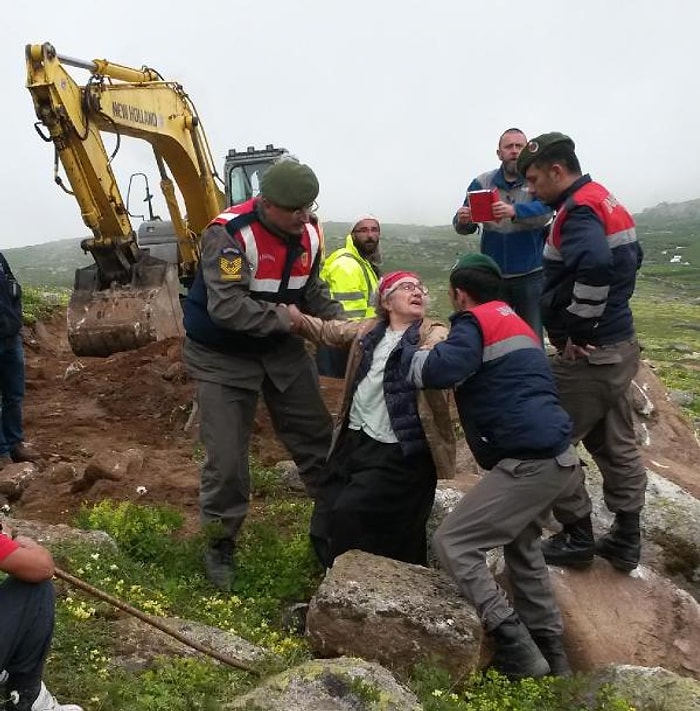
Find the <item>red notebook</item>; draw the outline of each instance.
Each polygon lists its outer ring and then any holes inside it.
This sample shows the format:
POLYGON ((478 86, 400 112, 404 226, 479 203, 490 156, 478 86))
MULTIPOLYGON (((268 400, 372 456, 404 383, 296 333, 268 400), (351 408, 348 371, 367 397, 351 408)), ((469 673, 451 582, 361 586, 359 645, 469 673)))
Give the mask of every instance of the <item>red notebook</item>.
POLYGON ((497 187, 490 190, 481 190, 468 192, 468 198, 472 221, 480 223, 483 222, 496 221, 492 209, 493 203, 499 200, 499 195, 497 187))

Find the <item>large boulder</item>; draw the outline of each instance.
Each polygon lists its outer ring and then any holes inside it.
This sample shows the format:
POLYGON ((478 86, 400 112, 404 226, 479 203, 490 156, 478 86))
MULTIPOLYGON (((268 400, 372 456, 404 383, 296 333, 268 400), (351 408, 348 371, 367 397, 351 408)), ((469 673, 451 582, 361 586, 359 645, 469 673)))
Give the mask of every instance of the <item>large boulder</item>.
POLYGON ((474 609, 460 596, 454 583, 440 571, 400 562, 358 551, 349 551, 337 559, 311 601, 307 618, 307 632, 313 649, 321 656, 355 656, 379 662, 394 671, 409 673, 418 662, 436 662, 457 676, 476 669, 479 661, 482 630, 474 609))
POLYGON ((556 597, 564 618, 565 642, 572 666, 576 671, 586 671, 612 664, 627 664, 652 667, 660 666, 683 675, 700 678, 700 604, 687 593, 643 565, 628 576, 615 570, 605 561, 598 560, 590 568, 580 571, 551 567, 550 572, 556 597))
POLYGON ((652 668, 625 665, 610 667, 602 670, 593 677, 593 689, 604 684, 610 685, 619 695, 632 703, 637 711, 700 711, 700 683, 691 679, 681 677, 667 670, 657 667, 652 668))
POLYGON ((680 409, 656 375, 650 363, 642 362, 631 387, 631 392, 635 413, 638 438, 646 466, 686 490, 696 498, 700 500, 700 473, 697 468, 700 457, 700 444, 692 425, 680 409))
MULTIPOLYGON (((674 482, 648 468, 648 477, 645 506, 642 512, 641 523, 644 540, 642 551, 642 561, 660 574, 673 576, 674 580, 700 601, 700 501, 674 482)), ((613 516, 604 505, 602 476, 594 464, 587 466, 587 487, 592 501, 594 529, 598 535, 612 524, 613 516)))
MULTIPOLYGON (((139 671, 152 666, 159 657, 168 656, 176 657, 197 656, 204 659, 204 654, 181 642, 164 632, 133 617, 125 616, 110 623, 110 630, 115 641, 109 665, 131 671, 139 671)), ((265 650, 252 644, 232 633, 197 622, 171 617, 157 620, 168 628, 231 659, 252 665, 263 660, 267 654, 265 650)))
POLYGON ((108 546, 116 550, 116 541, 104 531, 75 529, 64 524, 50 524, 45 522, 30 520, 7 518, 4 519, 12 530, 19 535, 26 536, 35 540, 49 549, 64 543, 79 543, 89 546, 108 546))
POLYGON ((224 707, 231 710, 280 711, 421 711, 421 706, 414 694, 397 682, 389 672, 377 664, 358 659, 341 658, 333 660, 314 660, 288 670, 267 680, 259 687, 224 707))

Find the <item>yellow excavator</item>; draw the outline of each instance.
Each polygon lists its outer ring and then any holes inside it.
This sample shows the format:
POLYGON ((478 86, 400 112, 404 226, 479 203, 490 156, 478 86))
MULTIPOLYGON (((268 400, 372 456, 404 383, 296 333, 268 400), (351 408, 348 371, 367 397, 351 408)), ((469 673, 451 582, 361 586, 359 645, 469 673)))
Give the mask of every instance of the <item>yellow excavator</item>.
POLYGON ((182 334, 180 285, 188 286, 194 278, 200 259, 199 236, 208 223, 227 205, 240 203, 255 195, 259 176, 286 151, 269 145, 263 150, 229 151, 224 168, 225 181, 217 175, 208 142, 194 104, 179 83, 167 81, 153 68, 134 69, 104 60, 82 60, 58 54, 50 43, 26 45, 27 83, 38 119, 34 127, 42 139, 55 145, 54 181, 78 201, 84 222, 94 236, 81 242, 81 248, 92 255, 94 264, 76 271, 74 287, 67 311, 68 339, 76 355, 104 356, 182 334), (170 220, 149 219, 135 232, 111 166, 123 136, 146 140, 152 147, 170 220), (91 74, 85 85, 80 85, 68 74, 67 65, 86 70, 91 74), (115 134, 117 146, 109 156, 101 133, 115 134), (59 162, 68 178, 69 189, 59 174, 59 162), (180 210, 175 185, 184 201, 185 211, 180 210))

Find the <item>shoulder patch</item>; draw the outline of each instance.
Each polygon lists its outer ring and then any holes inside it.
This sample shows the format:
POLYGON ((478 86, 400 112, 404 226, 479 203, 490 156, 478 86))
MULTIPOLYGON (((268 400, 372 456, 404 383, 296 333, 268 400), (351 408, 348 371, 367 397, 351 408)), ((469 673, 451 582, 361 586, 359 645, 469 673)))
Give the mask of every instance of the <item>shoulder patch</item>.
POLYGON ((241 281, 242 275, 243 259, 239 251, 229 248, 225 248, 221 253, 219 257, 219 261, 220 277, 222 281, 241 281))

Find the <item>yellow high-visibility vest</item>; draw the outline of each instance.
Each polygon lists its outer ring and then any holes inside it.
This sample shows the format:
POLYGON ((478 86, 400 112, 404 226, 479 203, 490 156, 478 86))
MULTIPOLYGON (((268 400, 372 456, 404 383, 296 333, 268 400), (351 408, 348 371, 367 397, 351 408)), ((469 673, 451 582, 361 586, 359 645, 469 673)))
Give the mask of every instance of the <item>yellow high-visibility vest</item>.
POLYGON ((374 299, 379 279, 370 262, 361 256, 355 246, 351 235, 347 235, 345 247, 337 249, 328 256, 322 268, 320 276, 328 285, 332 296, 342 304, 348 319, 357 320, 375 316, 374 299))

